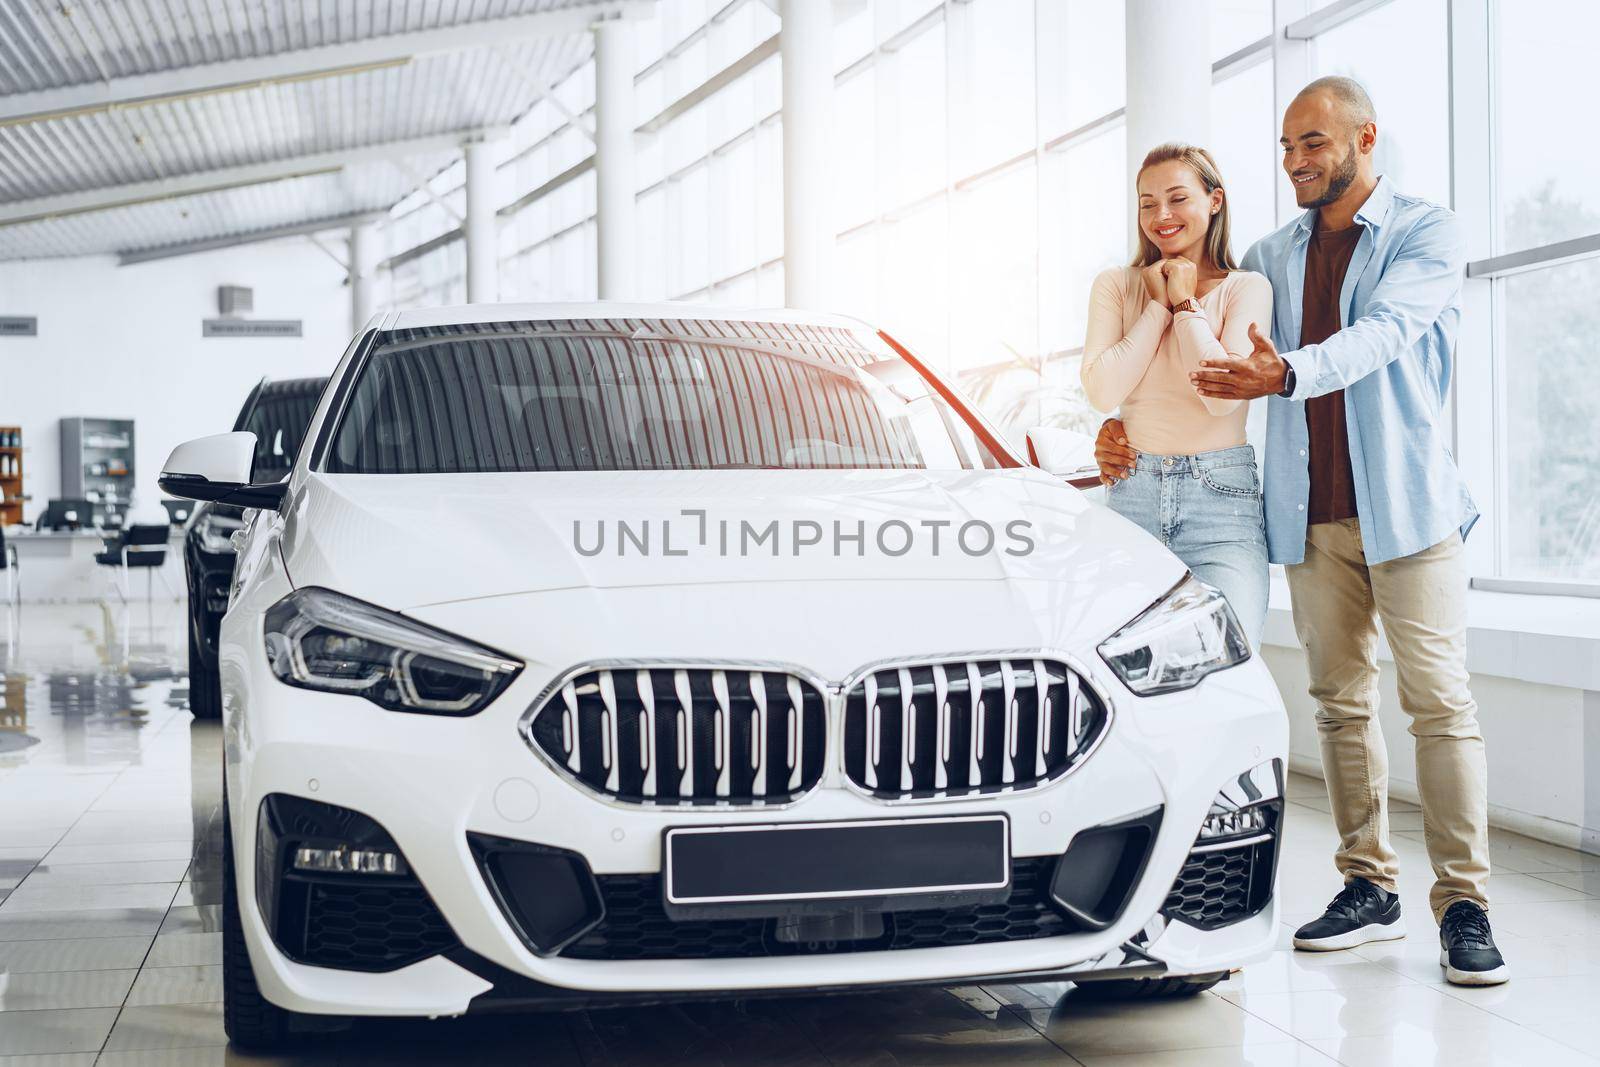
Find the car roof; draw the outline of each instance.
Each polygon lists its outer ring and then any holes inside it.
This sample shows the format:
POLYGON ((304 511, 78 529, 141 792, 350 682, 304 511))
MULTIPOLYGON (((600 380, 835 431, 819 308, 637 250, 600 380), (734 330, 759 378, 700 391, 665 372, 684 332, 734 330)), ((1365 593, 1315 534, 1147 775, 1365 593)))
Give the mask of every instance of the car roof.
POLYGON ((857 330, 874 330, 871 326, 853 317, 785 308, 740 308, 676 302, 644 303, 599 301, 582 303, 484 303, 415 309, 389 313, 378 326, 383 329, 410 329, 471 323, 587 319, 690 319, 803 324, 857 330))

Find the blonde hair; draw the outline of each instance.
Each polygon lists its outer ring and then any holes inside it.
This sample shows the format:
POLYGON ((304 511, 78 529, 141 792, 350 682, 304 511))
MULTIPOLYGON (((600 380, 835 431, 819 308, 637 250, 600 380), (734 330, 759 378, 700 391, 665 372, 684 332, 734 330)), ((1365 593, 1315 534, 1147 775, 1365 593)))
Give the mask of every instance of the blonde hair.
MULTIPOLYGON (((1156 147, 1147 154, 1135 178, 1135 194, 1137 199, 1137 179, 1152 166, 1171 161, 1181 162, 1194 171, 1208 195, 1223 187, 1220 173, 1211 155, 1205 149, 1190 145, 1168 143, 1156 147)), ((1217 212, 1211 216, 1205 243, 1205 254, 1215 268, 1227 271, 1238 270, 1231 251, 1228 201, 1225 194, 1217 212)), ((1138 231, 1139 248, 1132 266, 1145 267, 1162 259, 1162 253, 1139 226, 1138 231)))

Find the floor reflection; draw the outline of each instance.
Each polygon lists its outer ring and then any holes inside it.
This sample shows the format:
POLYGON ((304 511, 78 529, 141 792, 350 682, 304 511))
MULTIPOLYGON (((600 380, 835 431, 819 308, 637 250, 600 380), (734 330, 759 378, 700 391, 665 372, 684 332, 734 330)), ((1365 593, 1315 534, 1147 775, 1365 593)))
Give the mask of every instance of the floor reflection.
MULTIPOLYGON (((1142 1005, 1087 1003, 1066 984, 1003 985, 449 1020, 365 1020, 342 1032, 311 1035, 285 1055, 265 1060, 229 1050, 221 1026, 221 729, 189 716, 182 604, 35 606, 0 614, 0 937, 0 1062, 72 1065, 335 1064, 890 1065, 1451 1063, 1592 1063, 1600 1053, 1588 1008, 1600 995, 1600 859, 1496 832, 1497 856, 1506 857, 1494 887, 1510 897, 1499 926, 1519 979, 1498 991, 1453 990, 1441 985, 1424 904, 1426 862, 1419 841, 1396 839, 1408 875, 1401 892, 1414 923, 1411 940, 1349 953, 1306 956, 1283 950, 1200 998, 1142 1005)), ((1319 783, 1293 778, 1281 879, 1288 922, 1299 922, 1337 887, 1328 859, 1335 839, 1319 783)))

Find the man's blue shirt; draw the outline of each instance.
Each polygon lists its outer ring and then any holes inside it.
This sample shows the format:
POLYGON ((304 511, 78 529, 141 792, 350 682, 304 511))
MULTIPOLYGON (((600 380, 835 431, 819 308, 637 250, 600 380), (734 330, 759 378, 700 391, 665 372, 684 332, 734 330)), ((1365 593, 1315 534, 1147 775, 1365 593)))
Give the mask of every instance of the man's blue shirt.
POLYGON ((1292 399, 1270 397, 1264 475, 1266 528, 1271 562, 1296 564, 1304 559, 1309 485, 1305 399, 1343 389, 1355 496, 1367 563, 1375 564, 1414 554, 1442 541, 1455 529, 1465 537, 1479 515, 1450 454, 1442 416, 1451 378, 1464 268, 1462 243, 1455 215, 1448 209, 1396 192, 1385 176, 1354 217, 1363 229, 1345 275, 1340 296, 1341 329, 1322 343, 1300 347, 1306 255, 1316 216, 1315 209, 1254 244, 1241 264, 1268 277, 1274 289, 1272 340, 1297 377, 1292 399))

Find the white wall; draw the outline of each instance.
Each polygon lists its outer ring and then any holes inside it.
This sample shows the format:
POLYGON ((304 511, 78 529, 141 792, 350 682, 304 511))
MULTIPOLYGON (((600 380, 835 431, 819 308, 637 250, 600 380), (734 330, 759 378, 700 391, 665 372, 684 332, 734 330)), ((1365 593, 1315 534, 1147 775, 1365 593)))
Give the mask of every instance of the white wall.
POLYGON ((340 268, 305 239, 296 238, 122 267, 111 256, 0 262, 0 314, 38 316, 37 338, 0 338, 0 424, 22 426, 24 438, 24 492, 32 496, 23 513, 30 522, 60 490, 59 419, 74 416, 130 418, 136 422, 136 505, 140 511, 160 507, 156 477, 172 446, 189 438, 229 430, 250 387, 264 375, 280 379, 329 373, 349 341, 350 298, 340 268), (254 289, 254 318, 303 319, 302 338, 201 338, 201 319, 217 315, 216 288, 225 283, 254 289))

